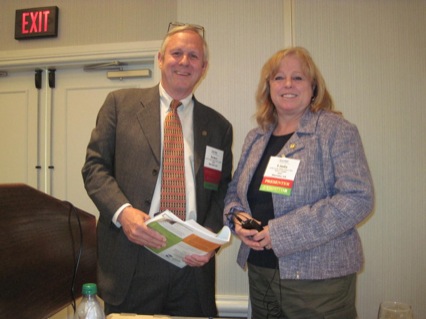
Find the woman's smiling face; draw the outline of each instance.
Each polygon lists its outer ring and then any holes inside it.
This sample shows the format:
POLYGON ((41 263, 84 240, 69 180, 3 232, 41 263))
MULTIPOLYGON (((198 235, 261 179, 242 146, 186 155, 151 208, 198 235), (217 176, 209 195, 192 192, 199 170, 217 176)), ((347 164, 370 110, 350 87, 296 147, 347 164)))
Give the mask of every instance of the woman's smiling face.
POLYGON ((313 95, 312 80, 307 76, 303 70, 300 59, 294 55, 283 57, 277 72, 269 81, 270 91, 270 96, 279 116, 298 115, 302 114, 310 104, 313 95))

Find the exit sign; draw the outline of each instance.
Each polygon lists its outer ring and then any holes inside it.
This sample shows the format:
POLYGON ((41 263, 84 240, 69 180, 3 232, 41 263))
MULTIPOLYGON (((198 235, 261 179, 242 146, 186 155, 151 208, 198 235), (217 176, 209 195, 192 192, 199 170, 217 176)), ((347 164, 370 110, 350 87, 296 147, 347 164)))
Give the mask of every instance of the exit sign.
POLYGON ((20 40, 25 39, 29 39, 49 37, 57 37, 58 25, 58 7, 53 6, 51 7, 43 7, 24 9, 16 10, 15 23, 15 39, 20 40))

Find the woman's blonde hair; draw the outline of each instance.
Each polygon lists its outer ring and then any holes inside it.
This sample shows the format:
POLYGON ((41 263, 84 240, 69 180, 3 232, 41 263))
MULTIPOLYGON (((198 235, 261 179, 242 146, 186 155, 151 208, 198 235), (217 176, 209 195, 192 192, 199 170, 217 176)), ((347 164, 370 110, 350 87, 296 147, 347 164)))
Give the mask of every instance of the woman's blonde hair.
POLYGON ((282 60, 286 57, 291 56, 295 56, 300 60, 304 74, 310 79, 312 85, 313 93, 312 99, 309 107, 313 113, 322 109, 341 114, 334 110, 334 106, 332 98, 328 91, 324 80, 320 72, 309 53, 305 48, 299 47, 291 47, 277 52, 265 63, 262 69, 259 83, 256 94, 256 103, 257 109, 255 116, 258 125, 265 130, 272 125, 277 124, 277 112, 270 96, 270 81, 278 72, 282 60))

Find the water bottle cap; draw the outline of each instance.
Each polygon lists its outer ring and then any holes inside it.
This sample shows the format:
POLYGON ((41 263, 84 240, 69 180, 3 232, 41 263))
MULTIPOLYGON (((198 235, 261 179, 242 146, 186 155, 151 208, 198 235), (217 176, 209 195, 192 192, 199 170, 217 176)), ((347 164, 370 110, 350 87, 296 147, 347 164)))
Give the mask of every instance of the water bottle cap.
POLYGON ((84 283, 82 289, 82 294, 85 295, 90 295, 97 294, 97 285, 94 283, 84 283))

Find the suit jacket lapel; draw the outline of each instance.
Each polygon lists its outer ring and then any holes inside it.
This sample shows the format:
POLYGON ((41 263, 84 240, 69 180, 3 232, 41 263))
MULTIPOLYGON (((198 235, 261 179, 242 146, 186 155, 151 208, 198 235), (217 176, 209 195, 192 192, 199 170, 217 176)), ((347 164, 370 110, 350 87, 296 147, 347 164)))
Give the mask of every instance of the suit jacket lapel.
POLYGON ((194 131, 194 166, 195 176, 198 176, 198 172, 203 166, 203 159, 210 133, 208 129, 208 119, 203 116, 202 107, 194 97, 193 121, 194 131))
POLYGON ((160 108, 159 85, 149 89, 146 93, 141 95, 141 101, 140 99, 141 106, 140 111, 136 114, 141 127, 141 129, 147 141, 150 146, 152 152, 158 162, 160 163, 161 157, 161 121, 160 108))
POLYGON ((305 147, 305 142, 304 144, 305 139, 303 137, 312 135, 315 138, 314 134, 316 130, 317 120, 318 122, 319 117, 322 113, 322 111, 317 112, 312 114, 308 108, 302 117, 299 126, 297 130, 286 144, 283 150, 279 154, 278 156, 284 155, 287 156, 291 156, 305 147))

